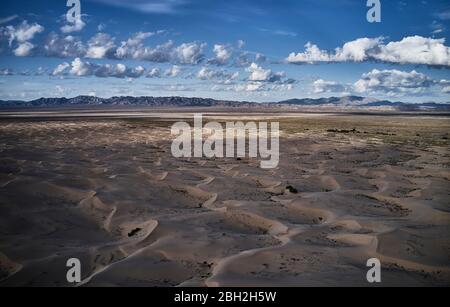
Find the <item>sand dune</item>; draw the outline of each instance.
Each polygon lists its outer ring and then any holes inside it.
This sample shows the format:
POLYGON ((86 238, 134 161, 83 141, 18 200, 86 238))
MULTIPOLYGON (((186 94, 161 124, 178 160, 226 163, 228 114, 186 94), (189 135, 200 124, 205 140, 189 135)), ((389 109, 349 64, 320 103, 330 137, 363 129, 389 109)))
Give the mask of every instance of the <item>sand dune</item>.
POLYGON ((377 117, 376 122, 361 116, 302 116, 280 119, 282 131, 280 165, 274 170, 261 170, 258 159, 186 159, 174 159, 170 151, 170 117, 139 119, 87 119, 21 120, 0 122, 0 286, 70 286, 65 279, 67 258, 77 257, 82 261, 82 286, 366 286, 367 259, 377 257, 383 262, 383 285, 402 286, 450 286, 449 142, 443 137, 450 127, 448 118, 429 118, 377 117))

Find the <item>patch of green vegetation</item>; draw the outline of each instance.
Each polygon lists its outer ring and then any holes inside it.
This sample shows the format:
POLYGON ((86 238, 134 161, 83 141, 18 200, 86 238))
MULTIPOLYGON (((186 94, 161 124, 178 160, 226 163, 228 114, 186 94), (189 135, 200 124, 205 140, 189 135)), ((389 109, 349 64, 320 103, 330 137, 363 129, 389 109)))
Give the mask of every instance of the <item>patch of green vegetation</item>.
POLYGON ((358 115, 352 116, 327 116, 315 116, 286 119, 281 120, 280 126, 282 131, 286 134, 291 134, 302 133, 326 135, 332 137, 355 137, 369 141, 378 140, 385 143, 394 144, 410 145, 423 148, 431 146, 449 146, 450 119, 425 117, 404 117, 382 116, 362 116, 358 115))

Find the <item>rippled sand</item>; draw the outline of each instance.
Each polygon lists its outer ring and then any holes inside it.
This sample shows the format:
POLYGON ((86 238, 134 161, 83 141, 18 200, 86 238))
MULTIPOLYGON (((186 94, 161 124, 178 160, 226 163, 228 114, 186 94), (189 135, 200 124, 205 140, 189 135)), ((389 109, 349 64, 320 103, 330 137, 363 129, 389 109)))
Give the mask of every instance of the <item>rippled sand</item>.
POLYGON ((304 116, 281 119, 280 166, 272 170, 261 170, 258 159, 176 159, 171 156, 170 115, 164 118, 130 119, 125 118, 91 119, 83 117, 62 119, 4 119, 0 121, 0 286, 66 286, 66 260, 73 257, 81 259, 83 286, 366 286, 367 259, 377 257, 382 261, 382 286, 450 285, 450 157, 448 137, 450 122, 448 118, 420 118, 353 116, 304 116))

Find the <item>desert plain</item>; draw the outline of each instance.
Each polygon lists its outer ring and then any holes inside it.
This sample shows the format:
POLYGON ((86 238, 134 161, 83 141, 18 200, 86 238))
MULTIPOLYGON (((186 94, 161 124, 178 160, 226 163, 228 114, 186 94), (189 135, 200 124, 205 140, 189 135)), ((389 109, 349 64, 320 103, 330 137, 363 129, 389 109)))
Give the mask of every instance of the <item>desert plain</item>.
POLYGON ((184 113, 126 112, 55 112, 46 113, 2 113, 0 121, 0 286, 73 286, 66 281, 66 261, 70 258, 79 258, 82 265, 82 282, 75 286, 196 286, 200 287, 247 286, 373 286, 366 281, 367 259, 378 258, 382 263, 382 286, 450 286, 450 117, 444 115, 378 114, 245 114, 216 112, 204 113, 205 120, 263 120, 280 122, 280 162, 276 169, 260 169, 259 159, 217 158, 174 158, 171 153, 171 125, 182 118, 191 119, 190 110, 184 113))

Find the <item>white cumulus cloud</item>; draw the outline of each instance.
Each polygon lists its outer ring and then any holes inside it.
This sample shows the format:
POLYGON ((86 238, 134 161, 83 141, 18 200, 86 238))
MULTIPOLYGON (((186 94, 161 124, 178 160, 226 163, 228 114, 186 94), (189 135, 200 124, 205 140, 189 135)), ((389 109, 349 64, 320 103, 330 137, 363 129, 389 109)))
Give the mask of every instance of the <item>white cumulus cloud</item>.
POLYGON ((386 44, 383 38, 362 38, 346 43, 341 47, 335 49, 334 52, 328 52, 311 43, 306 43, 304 52, 296 53, 292 53, 286 58, 287 62, 297 64, 301 64, 323 62, 350 62, 373 61, 380 61, 398 64, 415 64, 435 66, 450 66, 450 48, 445 45, 445 39, 437 39, 418 36, 406 37, 399 41, 392 41, 386 44))
MULTIPOLYGON (((270 69, 265 69, 255 63, 253 63, 245 70, 250 73, 248 80, 251 81, 273 82, 282 82, 282 79, 286 77, 286 74, 283 72, 274 72, 270 69)), ((291 82, 290 80, 287 82, 291 82)))
POLYGON ((139 59, 141 56, 141 50, 144 48, 142 42, 146 39, 154 35, 154 33, 150 32, 137 32, 131 37, 126 41, 122 41, 120 47, 117 48, 116 52, 116 56, 119 58, 123 58, 128 57, 136 59, 139 59))
POLYGON ((361 79, 354 83, 354 91, 360 93, 365 93, 380 92, 393 94, 396 93, 408 93, 420 92, 428 88, 434 84, 433 80, 427 76, 414 70, 410 72, 395 70, 379 70, 375 69, 367 73, 363 74, 361 79))
POLYGON ((61 36, 55 33, 50 33, 46 40, 44 44, 44 52, 46 56, 57 57, 62 57, 60 58, 69 57, 83 57, 86 52, 86 48, 81 40, 75 37, 70 35, 66 36, 61 36))
POLYGON ((228 62, 232 57, 233 53, 233 48, 229 45, 227 45, 215 44, 213 50, 215 57, 208 61, 212 64, 221 65, 226 65, 228 62))
POLYGON ((32 43, 28 42, 23 42, 25 43, 20 43, 16 49, 14 50, 14 54, 17 56, 21 57, 28 56, 31 52, 34 47, 34 46, 32 43))
POLYGON ((224 70, 216 70, 210 69, 206 67, 203 67, 197 74, 197 78, 203 80, 234 80, 238 78, 239 76, 239 72, 228 72, 224 70))
POLYGON ((164 75, 167 77, 178 77, 182 72, 182 68, 180 66, 174 65, 173 65, 165 71, 164 75))
POLYGON ((34 44, 28 41, 33 39, 35 35, 44 31, 44 27, 36 23, 30 24, 25 20, 20 24, 16 26, 9 26, 0 28, 0 32, 5 34, 8 38, 9 47, 13 47, 13 44, 16 43, 13 52, 16 56, 29 56, 34 48, 34 44))
POLYGON ((98 59, 108 58, 111 57, 115 50, 116 45, 113 38, 109 35, 105 33, 99 33, 94 36, 88 41, 88 46, 87 51, 85 57, 89 58, 98 59))
POLYGON ((125 79, 126 78, 138 78, 144 75, 145 71, 145 67, 139 66, 132 68, 120 63, 114 65, 110 64, 99 65, 76 58, 70 64, 66 62, 59 65, 54 69, 52 74, 53 76, 68 75, 81 77, 88 76, 94 76, 104 78, 112 77, 125 79))
POLYGON ((184 43, 179 46, 173 50, 173 61, 179 64, 197 64, 203 60, 204 56, 203 51, 207 44, 203 43, 192 42, 190 43, 184 43))

